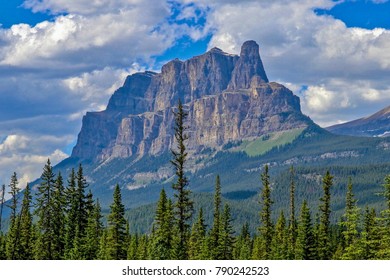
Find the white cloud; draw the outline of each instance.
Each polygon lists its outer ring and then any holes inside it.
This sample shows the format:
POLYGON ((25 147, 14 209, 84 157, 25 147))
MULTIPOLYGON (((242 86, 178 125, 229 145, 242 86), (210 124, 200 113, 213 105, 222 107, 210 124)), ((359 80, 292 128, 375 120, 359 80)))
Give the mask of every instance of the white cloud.
POLYGON ((8 185, 11 176, 13 172, 17 172, 19 183, 19 187, 24 188, 28 182, 30 182, 38 178, 42 172, 42 168, 49 157, 53 165, 69 156, 54 147, 62 145, 70 141, 66 137, 58 138, 49 135, 45 136, 30 137, 25 135, 8 135, 0 145, 0 172, 1 184, 8 185))
POLYGON ((360 28, 349 28, 341 21, 329 16, 320 16, 315 13, 315 9, 329 9, 338 4, 333 1, 322 0, 312 1, 307 0, 291 1, 213 1, 209 5, 206 1, 198 0, 197 4, 202 7, 208 6, 210 10, 207 19, 206 28, 213 33, 209 44, 209 48, 217 46, 228 52, 239 53, 241 44, 247 40, 256 40, 259 44, 264 65, 269 78, 285 84, 295 85, 294 89, 308 88, 301 93, 302 110, 320 124, 329 124, 360 117, 365 114, 370 114, 382 108, 390 103, 388 81, 390 73, 390 30, 379 28, 372 30, 360 28))

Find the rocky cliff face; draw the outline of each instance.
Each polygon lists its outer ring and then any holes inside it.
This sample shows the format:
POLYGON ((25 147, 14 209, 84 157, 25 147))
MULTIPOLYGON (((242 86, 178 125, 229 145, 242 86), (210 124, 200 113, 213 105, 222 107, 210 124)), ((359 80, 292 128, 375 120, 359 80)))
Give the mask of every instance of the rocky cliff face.
POLYGON ((187 120, 189 139, 187 145, 190 151, 195 153, 206 147, 219 148, 230 141, 252 139, 270 132, 306 127, 313 122, 301 113, 299 98, 282 85, 273 82, 269 83, 260 57, 258 44, 252 40, 243 44, 240 56, 228 54, 215 47, 204 54, 185 61, 173 60, 162 67, 161 73, 147 72, 134 74, 128 77, 123 86, 113 94, 105 111, 89 113, 84 116, 82 128, 72 153, 72 157, 102 161, 110 158, 161 154, 169 150, 173 142, 173 109, 180 97, 189 113, 187 120))

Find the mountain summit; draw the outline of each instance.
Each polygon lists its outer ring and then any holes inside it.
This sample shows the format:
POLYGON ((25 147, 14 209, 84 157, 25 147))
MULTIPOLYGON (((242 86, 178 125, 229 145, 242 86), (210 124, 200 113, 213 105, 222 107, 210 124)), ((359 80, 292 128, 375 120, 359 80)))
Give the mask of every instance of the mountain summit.
POLYGON ((174 59, 163 66, 160 73, 148 71, 131 75, 127 77, 122 87, 114 92, 105 111, 99 112, 89 112, 84 116, 77 143, 72 152, 72 158, 86 159, 98 162, 114 158, 124 158, 132 156, 159 155, 169 151, 174 140, 173 124, 174 118, 172 111, 180 98, 189 114, 187 120, 189 139, 187 145, 190 153, 198 153, 207 148, 220 149, 227 143, 252 139, 269 133, 307 127, 313 122, 301 113, 299 98, 283 85, 268 80, 259 52, 259 45, 254 41, 247 41, 242 46, 240 56, 226 53, 216 47, 203 54, 184 61, 174 59))

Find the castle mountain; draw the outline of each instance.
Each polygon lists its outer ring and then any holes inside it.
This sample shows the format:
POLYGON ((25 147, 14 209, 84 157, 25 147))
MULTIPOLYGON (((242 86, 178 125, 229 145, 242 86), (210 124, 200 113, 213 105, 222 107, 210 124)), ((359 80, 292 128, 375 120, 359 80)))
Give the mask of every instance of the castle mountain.
POLYGON ((174 121, 173 110, 180 98, 189 114, 185 124, 189 127, 187 133, 189 137, 187 146, 191 154, 196 154, 207 148, 219 150, 228 143, 255 139, 260 136, 275 132, 308 127, 313 122, 301 113, 299 98, 283 85, 268 80, 259 52, 259 45, 254 41, 247 41, 242 46, 240 56, 226 53, 216 47, 203 54, 184 61, 176 59, 165 64, 159 73, 149 71, 136 73, 127 77, 122 87, 115 91, 109 101, 106 110, 99 112, 89 112, 84 116, 77 143, 73 150, 71 157, 96 162, 101 162, 117 158, 156 156, 166 153, 172 147, 174 139, 173 125, 174 121))

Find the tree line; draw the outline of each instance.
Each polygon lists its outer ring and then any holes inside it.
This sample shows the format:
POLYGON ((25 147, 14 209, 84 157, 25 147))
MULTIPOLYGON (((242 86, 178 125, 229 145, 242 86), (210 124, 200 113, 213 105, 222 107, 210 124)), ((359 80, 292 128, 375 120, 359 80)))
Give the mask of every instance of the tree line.
MULTIPOLYGON (((9 227, 6 233, 0 232, 0 259, 20 260, 25 259, 52 260, 70 259, 135 260, 153 259, 157 260, 170 259, 211 259, 215 260, 230 259, 296 259, 300 260, 355 259, 390 259, 390 175, 385 177, 382 194, 386 207, 379 213, 371 208, 360 209, 354 196, 353 185, 350 178, 347 188, 344 214, 338 223, 331 223, 331 189, 333 185, 333 177, 328 170, 322 180, 323 193, 314 216, 310 204, 305 200, 297 207, 295 203, 295 190, 294 169, 290 168, 289 189, 289 207, 277 214, 278 218, 274 220, 272 192, 268 165, 264 166, 259 183, 259 214, 260 226, 254 236, 249 231, 249 221, 243 224, 240 233, 234 232, 231 211, 228 203, 223 204, 221 198, 222 188, 219 176, 215 180, 214 200, 212 209, 200 209, 194 218, 194 207, 185 168, 187 155, 185 141, 189 138, 185 133, 186 127, 184 123, 186 114, 180 101, 175 114, 175 130, 176 148, 172 150, 171 164, 175 170, 176 179, 172 186, 175 195, 170 199, 163 188, 161 191, 151 231, 144 234, 130 234, 130 226, 126 218, 119 185, 115 186, 106 225, 103 222, 103 215, 98 199, 94 199, 92 192, 87 190, 88 185, 81 164, 71 172, 65 184, 61 172, 55 175, 49 159, 44 167, 40 183, 33 198, 29 184, 25 189, 21 199, 16 172, 11 177, 9 188, 10 199, 7 204, 10 210, 9 227), (206 225, 203 211, 213 211, 212 225, 206 225)), ((1 199, 0 228, 4 202, 4 185, 1 199)))

